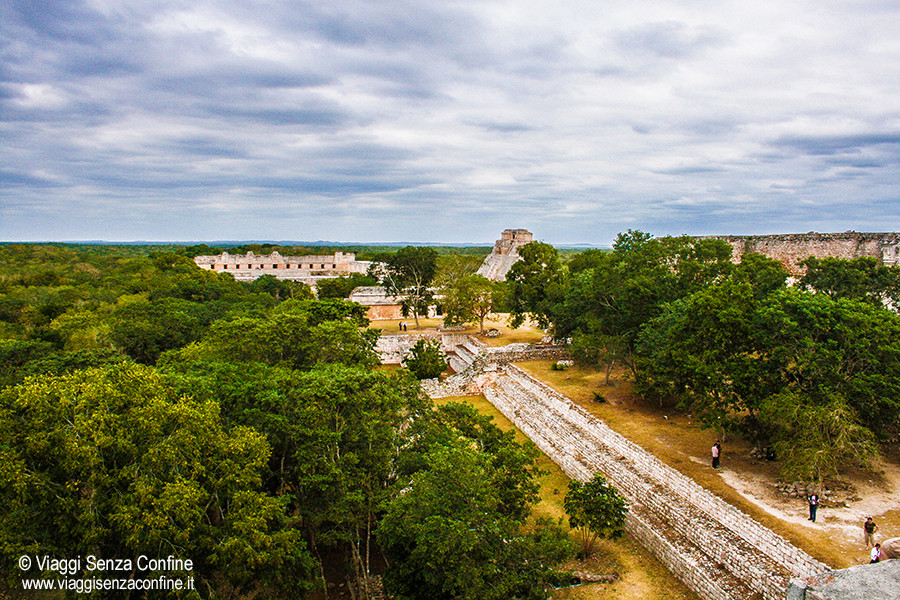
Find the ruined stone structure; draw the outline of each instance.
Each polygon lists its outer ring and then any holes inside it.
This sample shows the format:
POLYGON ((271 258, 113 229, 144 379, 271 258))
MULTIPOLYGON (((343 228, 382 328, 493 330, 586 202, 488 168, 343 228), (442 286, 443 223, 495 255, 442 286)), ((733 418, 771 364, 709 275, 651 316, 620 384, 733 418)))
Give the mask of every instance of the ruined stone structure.
POLYGON ((792 582, 787 595, 788 600, 897 600, 900 596, 900 560, 888 560, 873 564, 866 564, 829 572, 807 581, 798 579, 792 582))
POLYGON ((385 287, 377 286, 369 286, 365 287, 357 287, 351 293, 348 299, 367 307, 368 311, 367 316, 371 321, 382 320, 402 319, 402 310, 399 299, 388 295, 385 287))
POLYGON ((733 248, 732 260, 739 263, 744 255, 752 253, 761 254, 780 261, 792 275, 801 276, 806 271, 798 263, 811 256, 818 258, 832 257, 850 259, 869 256, 878 259, 880 263, 889 266, 900 264, 900 233, 864 233, 850 231, 842 233, 818 233, 748 236, 707 236, 728 242, 733 248))
MULTIPOLYGON (((533 358, 532 354, 564 350, 524 344, 505 348, 485 348, 474 339, 446 338, 444 346, 457 345, 451 351, 461 372, 442 382, 435 380, 423 382, 423 389, 432 397, 482 393, 570 477, 585 481, 600 471, 630 504, 625 528, 649 551, 704 600, 783 600, 800 591, 791 581, 825 581, 829 568, 617 433, 568 398, 516 367, 511 361, 533 358)), ((816 595, 811 591, 805 596, 792 596, 809 600, 843 600, 842 596, 816 595)))
MULTIPOLYGON (((367 316, 371 321, 400 319, 404 318, 402 314, 401 298, 389 295, 386 288, 381 286, 356 287, 351 293, 348 299, 367 307, 367 316)), ((428 315, 420 315, 420 318, 433 318, 440 315, 436 305, 428 306, 428 315)), ((435 299, 442 299, 441 295, 435 294, 435 299)), ((410 315, 409 319, 414 319, 410 315)))
POLYGON ((626 526, 633 536, 703 600, 784 600, 791 578, 811 578, 826 572, 828 568, 765 527, 615 432, 569 399, 510 364, 484 376, 482 386, 484 395, 570 477, 585 481, 600 471, 630 503, 626 526))
POLYGON ((506 275, 512 265, 520 259, 518 249, 533 240, 533 235, 525 229, 507 229, 502 232, 501 239, 496 241, 491 254, 486 257, 484 262, 477 273, 491 280, 498 281, 505 280, 506 275))
POLYGON ((194 261, 200 268, 232 274, 237 281, 252 281, 264 275, 272 275, 281 280, 291 280, 313 285, 319 280, 353 274, 365 274, 372 262, 367 261, 355 261, 355 254, 338 252, 330 255, 284 256, 277 252, 267 255, 256 255, 252 253, 231 255, 224 251, 221 255, 195 256, 194 261))

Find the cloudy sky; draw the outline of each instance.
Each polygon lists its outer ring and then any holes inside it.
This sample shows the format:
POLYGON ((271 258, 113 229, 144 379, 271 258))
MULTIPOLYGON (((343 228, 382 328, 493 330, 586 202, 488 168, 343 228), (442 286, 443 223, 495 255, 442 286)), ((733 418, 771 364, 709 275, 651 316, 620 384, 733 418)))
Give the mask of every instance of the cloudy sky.
POLYGON ((900 4, 895 0, 206 0, 5 0, 0 12, 0 240, 285 240, 493 242, 504 228, 526 228, 548 243, 609 244, 620 230, 639 229, 658 235, 900 230, 900 4))

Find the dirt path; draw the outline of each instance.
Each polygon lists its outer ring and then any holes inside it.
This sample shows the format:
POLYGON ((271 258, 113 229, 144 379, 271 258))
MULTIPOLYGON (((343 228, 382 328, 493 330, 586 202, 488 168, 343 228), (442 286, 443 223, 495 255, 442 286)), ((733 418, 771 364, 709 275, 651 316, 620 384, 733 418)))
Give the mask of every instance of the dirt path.
MULTIPOLYGON (((818 511, 816 524, 809 521, 807 507, 802 498, 794 498, 779 492, 778 482, 774 477, 724 468, 719 474, 723 482, 744 498, 769 514, 791 525, 807 529, 811 533, 823 533, 832 541, 846 546, 853 555, 853 562, 864 562, 867 558, 861 526, 867 517, 872 517, 881 525, 876 537, 877 542, 897 534, 887 523, 893 523, 891 511, 900 511, 900 466, 882 461, 878 466, 883 473, 878 481, 866 478, 865 474, 853 473, 851 491, 834 492, 835 503, 818 511)), ((692 460, 701 460, 692 456, 692 460)))

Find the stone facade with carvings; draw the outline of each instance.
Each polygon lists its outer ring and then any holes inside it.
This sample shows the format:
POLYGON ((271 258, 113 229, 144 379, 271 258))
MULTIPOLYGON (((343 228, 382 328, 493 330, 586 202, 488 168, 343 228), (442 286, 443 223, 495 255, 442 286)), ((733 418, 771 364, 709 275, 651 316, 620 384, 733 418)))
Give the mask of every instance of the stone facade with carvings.
POLYGON ((284 256, 277 252, 267 255, 256 255, 252 252, 232 255, 224 251, 221 255, 194 257, 195 263, 203 269, 232 274, 237 281, 252 281, 264 275, 272 275, 281 280, 292 280, 314 285, 318 280, 354 274, 365 274, 372 262, 355 260, 355 254, 338 252, 330 255, 284 256))

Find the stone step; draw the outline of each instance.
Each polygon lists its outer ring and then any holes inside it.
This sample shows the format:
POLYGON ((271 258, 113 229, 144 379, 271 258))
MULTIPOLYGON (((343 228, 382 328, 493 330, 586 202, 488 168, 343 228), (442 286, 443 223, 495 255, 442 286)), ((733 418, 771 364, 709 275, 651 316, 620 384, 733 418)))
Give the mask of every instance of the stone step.
MULTIPOLYGON (((772 600, 783 598, 790 576, 795 573, 784 564, 784 552, 798 550, 746 517, 740 525, 723 523, 721 516, 737 510, 719 500, 721 511, 709 510, 707 492, 686 478, 607 428, 568 399, 512 367, 483 389, 486 397, 572 477, 585 480, 600 470, 631 504, 630 529, 644 543, 653 545, 656 553, 670 554, 669 565, 693 566, 693 571, 681 574, 688 584, 706 598, 761 598, 772 600), (768 540, 744 539, 752 536, 773 538, 768 540), (749 536, 740 534, 743 527, 751 531, 749 536), (769 553, 762 551, 759 546, 767 548, 769 553)), ((824 571, 824 566, 809 558, 807 567, 824 571)))
POLYGON ((471 364, 477 357, 477 353, 472 352, 464 345, 457 345, 454 349, 456 356, 468 364, 471 364))
POLYGON ((448 361, 450 366, 455 373, 461 373, 469 367, 471 363, 464 360, 454 355, 448 355, 448 361))

